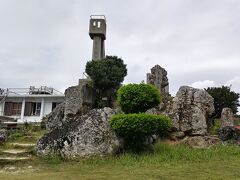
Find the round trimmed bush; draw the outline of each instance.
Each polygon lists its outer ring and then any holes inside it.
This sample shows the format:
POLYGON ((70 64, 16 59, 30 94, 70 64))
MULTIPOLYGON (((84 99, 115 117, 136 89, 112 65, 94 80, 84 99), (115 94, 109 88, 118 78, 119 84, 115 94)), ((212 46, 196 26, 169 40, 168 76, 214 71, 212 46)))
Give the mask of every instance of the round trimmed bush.
POLYGON ((113 115, 110 121, 110 126, 116 133, 116 134, 124 139, 124 148, 128 150, 141 151, 145 145, 144 143, 149 136, 154 135, 154 134, 159 136, 162 137, 167 135, 171 127, 171 120, 167 117, 163 115, 143 114, 121 114, 117 115, 113 115))
POLYGON ((117 135, 124 137, 133 136, 147 136, 155 134, 161 136, 165 136, 168 132, 171 126, 171 121, 168 117, 163 115, 143 114, 120 114, 112 116, 112 117, 110 121, 110 127, 115 131, 117 135))
POLYGON ((142 84, 131 84, 125 85, 120 88, 117 93, 117 102, 118 104, 121 108, 123 112, 128 113, 137 113, 144 112, 153 107, 157 106, 160 102, 160 93, 158 89, 154 86, 149 84, 140 83, 142 84))

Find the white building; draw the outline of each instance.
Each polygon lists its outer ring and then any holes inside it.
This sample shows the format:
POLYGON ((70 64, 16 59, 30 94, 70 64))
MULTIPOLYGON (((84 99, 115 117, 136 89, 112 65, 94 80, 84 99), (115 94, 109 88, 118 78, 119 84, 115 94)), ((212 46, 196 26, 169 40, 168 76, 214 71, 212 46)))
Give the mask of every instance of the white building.
POLYGON ((40 122, 42 118, 43 117, 48 114, 59 104, 63 102, 65 97, 63 93, 60 92, 55 90, 55 89, 44 86, 40 87, 41 88, 36 88, 33 86, 29 87, 31 88, 16 88, 0 89, 0 116, 5 116, 10 117, 16 119, 18 123, 25 122, 40 122))

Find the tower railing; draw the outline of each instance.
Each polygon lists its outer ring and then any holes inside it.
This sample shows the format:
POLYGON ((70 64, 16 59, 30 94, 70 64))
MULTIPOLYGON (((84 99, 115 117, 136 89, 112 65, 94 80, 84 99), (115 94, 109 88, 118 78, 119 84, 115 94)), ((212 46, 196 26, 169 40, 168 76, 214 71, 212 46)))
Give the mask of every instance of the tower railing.
POLYGON ((105 15, 91 15, 90 18, 93 19, 102 19, 106 20, 106 19, 105 15))
POLYGON ((0 87, 0 104, 2 104, 5 100, 7 97, 9 93, 9 89, 4 90, 6 89, 1 89, 0 87))
POLYGON ((4 100, 7 96, 16 95, 39 95, 43 94, 50 95, 63 95, 63 93, 51 87, 43 86, 42 86, 38 88, 34 87, 35 86, 30 86, 30 88, 15 88, 1 89, 0 94, 0 102, 4 100), (2 100, 1 98, 2 96, 2 100))

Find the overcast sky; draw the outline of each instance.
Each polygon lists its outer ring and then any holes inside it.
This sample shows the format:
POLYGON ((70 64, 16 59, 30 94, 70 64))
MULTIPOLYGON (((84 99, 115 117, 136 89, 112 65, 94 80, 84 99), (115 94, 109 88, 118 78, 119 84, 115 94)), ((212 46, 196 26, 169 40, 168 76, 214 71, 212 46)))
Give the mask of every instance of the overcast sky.
POLYGON ((211 86, 232 85, 233 90, 240 92, 240 0, 147 0, 143 1, 135 0, 122 1, 116 0, 112 1, 106 0, 0 0, 0 87, 28 87, 32 85, 39 86, 44 85, 53 87, 62 91, 69 86, 76 85, 84 72, 86 62, 91 59, 92 43, 88 33, 89 16, 93 14, 104 14, 107 19, 106 55, 116 55, 122 58, 127 65, 128 74, 123 83, 138 83, 146 79, 146 74, 154 65, 158 64, 167 70, 170 83, 170 91, 174 96, 180 85, 190 85, 201 88, 211 86))

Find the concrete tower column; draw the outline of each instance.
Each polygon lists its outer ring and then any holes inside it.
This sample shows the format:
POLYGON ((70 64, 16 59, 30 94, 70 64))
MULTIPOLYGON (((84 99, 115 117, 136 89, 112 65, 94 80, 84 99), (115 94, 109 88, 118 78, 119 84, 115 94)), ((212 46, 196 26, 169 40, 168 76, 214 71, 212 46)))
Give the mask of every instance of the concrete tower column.
POLYGON ((101 45, 101 56, 104 60, 105 56, 105 42, 106 41, 102 40, 101 45))
POLYGON ((98 60, 102 59, 102 41, 101 37, 97 36, 96 35, 93 39, 93 43, 92 58, 94 60, 98 60))

